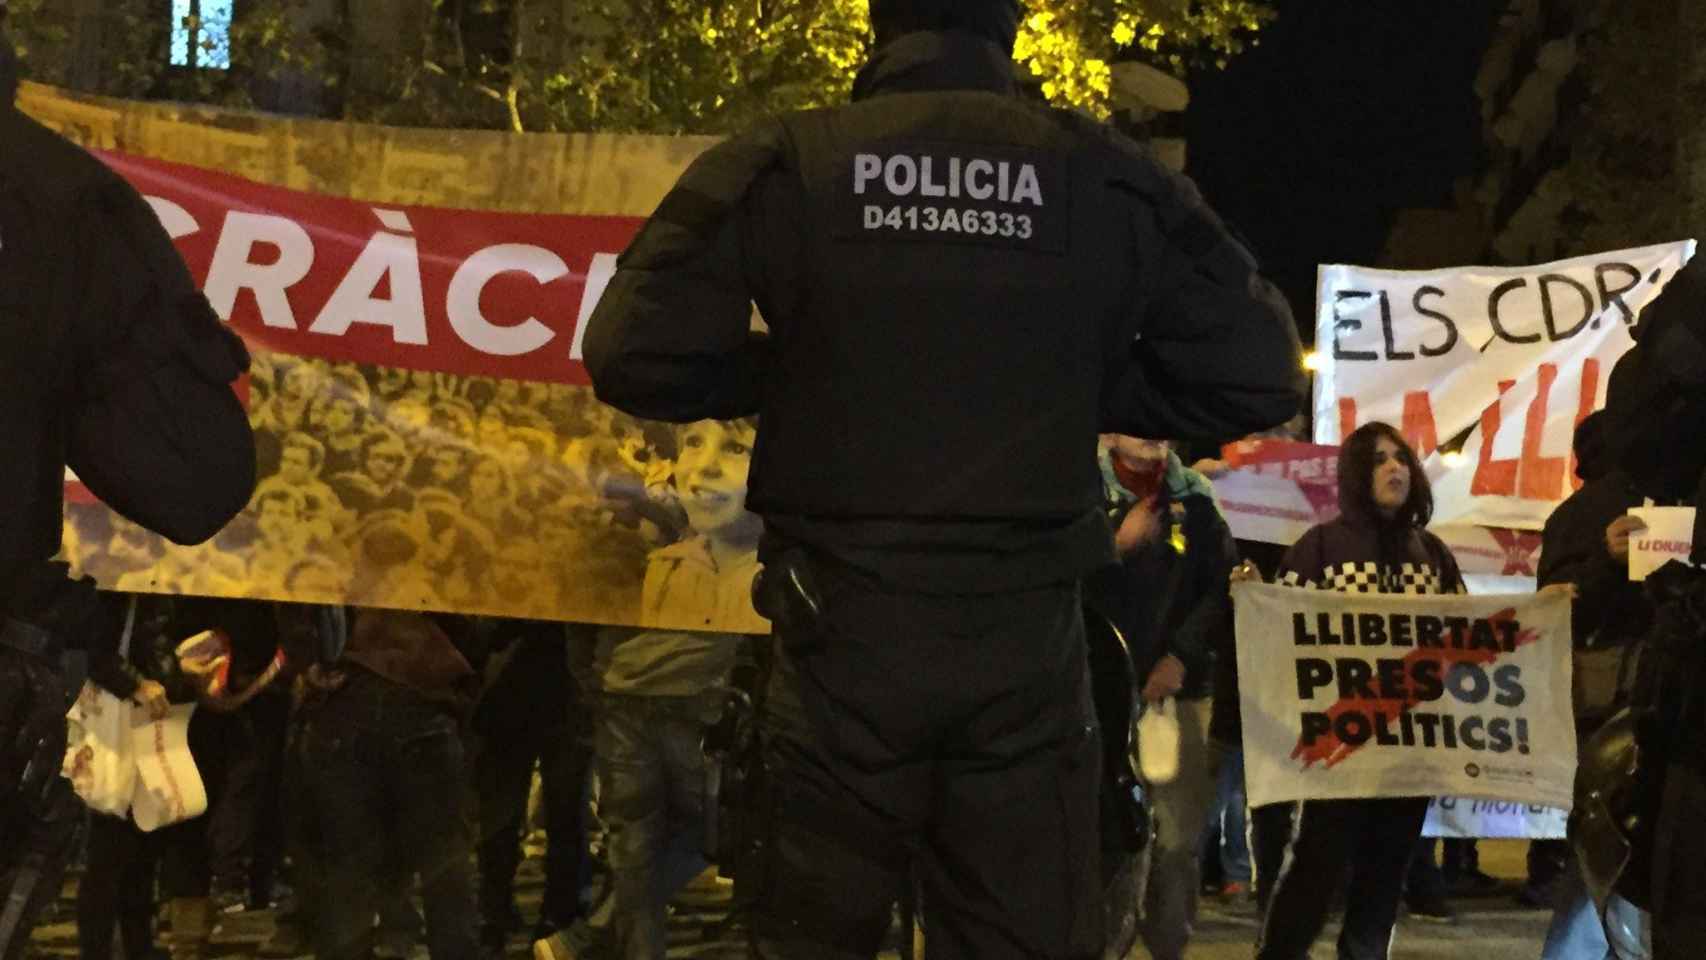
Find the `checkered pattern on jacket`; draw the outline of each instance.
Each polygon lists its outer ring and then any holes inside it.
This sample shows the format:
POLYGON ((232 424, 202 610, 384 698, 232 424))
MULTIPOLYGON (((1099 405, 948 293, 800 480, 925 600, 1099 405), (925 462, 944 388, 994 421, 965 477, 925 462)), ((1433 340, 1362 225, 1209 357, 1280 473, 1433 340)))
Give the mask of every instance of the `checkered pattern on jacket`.
POLYGON ((1323 569, 1319 582, 1307 580, 1294 570, 1284 570, 1277 581, 1285 586, 1310 587, 1353 593, 1422 594, 1440 594, 1452 592, 1444 588, 1441 574, 1430 564, 1403 563, 1396 568, 1383 568, 1375 562, 1363 561, 1329 565, 1323 569))

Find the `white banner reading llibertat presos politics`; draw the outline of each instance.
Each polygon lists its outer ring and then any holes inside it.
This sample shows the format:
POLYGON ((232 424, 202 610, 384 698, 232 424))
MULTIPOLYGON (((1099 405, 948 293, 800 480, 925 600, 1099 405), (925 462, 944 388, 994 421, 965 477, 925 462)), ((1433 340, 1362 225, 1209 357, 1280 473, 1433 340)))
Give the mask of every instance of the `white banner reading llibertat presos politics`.
POLYGON ((1479 798, 1569 808, 1577 756, 1570 696, 1570 606, 1567 597, 1556 593, 1504 596, 1360 594, 1246 583, 1233 587, 1248 794, 1252 806, 1298 800, 1419 796, 1479 798))
POLYGON ((1318 280, 1314 440, 1335 445, 1356 426, 1377 419, 1398 426, 1426 462, 1436 498, 1435 522, 1539 530, 1553 507, 1575 489, 1571 443, 1575 424, 1602 405, 1611 366, 1633 344, 1629 331, 1640 311, 1695 252, 1695 241, 1687 240, 1525 267, 1466 267, 1428 271, 1393 271, 1341 265, 1321 266, 1318 280), (1472 427, 1459 461, 1447 468, 1438 448, 1472 427))

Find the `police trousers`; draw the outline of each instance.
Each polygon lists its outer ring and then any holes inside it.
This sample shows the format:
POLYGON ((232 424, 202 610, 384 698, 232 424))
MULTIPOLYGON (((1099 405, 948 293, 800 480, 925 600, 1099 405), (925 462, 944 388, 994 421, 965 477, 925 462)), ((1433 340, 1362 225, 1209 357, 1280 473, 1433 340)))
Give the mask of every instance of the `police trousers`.
POLYGON ((870 958, 882 947, 898 899, 916 882, 928 953, 932 960, 1099 957, 1104 909, 1099 886, 1099 738, 1092 708, 1079 591, 1074 583, 1000 595, 948 596, 894 592, 843 567, 817 569, 822 611, 812 624, 777 629, 775 657, 759 723, 761 767, 748 785, 748 829, 735 869, 736 899, 748 918, 753 956, 767 958, 870 958))
POLYGON ((67 780, 58 775, 66 747, 65 713, 69 705, 59 670, 50 661, 0 645, 0 959, 13 960, 24 955, 36 918, 58 897, 60 885, 84 809, 67 780))

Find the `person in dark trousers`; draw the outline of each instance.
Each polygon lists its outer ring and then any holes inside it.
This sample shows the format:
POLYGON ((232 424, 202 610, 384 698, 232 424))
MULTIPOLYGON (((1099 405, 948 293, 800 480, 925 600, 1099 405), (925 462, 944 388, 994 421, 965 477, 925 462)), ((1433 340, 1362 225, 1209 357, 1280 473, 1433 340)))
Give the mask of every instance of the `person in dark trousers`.
MULTIPOLYGON (((207 793, 208 809, 204 815, 169 828, 161 843, 161 893, 168 902, 172 922, 171 949, 174 960, 192 960, 206 953, 214 930, 215 891, 230 891, 240 904, 254 800, 244 773, 264 760, 253 756, 258 747, 246 711, 270 694, 264 692, 236 711, 205 704, 191 718, 188 735, 190 748, 207 793)), ((232 643, 227 689, 242 690, 259 681, 277 653, 279 637, 273 604, 258 601, 212 598, 176 597, 163 603, 164 622, 156 628, 162 648, 175 648, 178 642, 208 630, 221 631, 232 643)), ((194 693, 180 693, 182 681, 172 691, 182 700, 194 699, 194 693)))
POLYGON ((51 562, 60 549, 66 467, 117 512, 182 544, 206 541, 245 506, 254 486, 254 443, 248 420, 230 385, 247 367, 247 353, 199 293, 159 220, 135 190, 90 155, 25 116, 14 106, 18 82, 16 56, 4 32, 5 3, 0 3, 0 428, 8 449, 0 461, 0 959, 20 956, 36 917, 55 893, 81 812, 68 782, 59 776, 71 693, 57 665, 63 648, 116 642, 121 628, 104 617, 90 581, 71 582, 64 565, 51 562))
MULTIPOLYGON (((1271 847, 1275 836, 1286 837, 1278 871, 1257 881, 1266 885, 1256 960, 1306 960, 1325 923, 1337 889, 1349 870, 1350 894, 1337 947, 1338 960, 1387 960, 1410 861, 1416 849, 1429 797, 1312 801, 1262 806, 1254 812, 1259 847, 1271 847)), ((1431 594, 1462 592, 1463 586, 1457 563, 1443 543, 1424 528, 1433 510, 1432 492, 1418 459, 1399 433, 1389 425, 1375 421, 1358 428, 1343 442, 1338 463, 1340 517, 1310 529, 1287 553, 1280 566, 1278 583, 1301 587, 1359 592, 1431 594)), ((1254 577, 1254 565, 1245 564, 1234 575, 1240 578, 1254 577)))
POLYGON ((1139 928, 1146 950, 1154 960, 1182 959, 1195 922, 1199 897, 1201 838, 1214 802, 1221 753, 1209 741, 1214 652, 1233 629, 1227 578, 1236 558, 1231 533, 1220 514, 1205 478, 1184 466, 1167 444, 1113 435, 1103 462, 1121 503, 1111 518, 1119 561, 1085 581, 1086 602, 1121 630, 1130 650, 1142 700, 1152 710, 1171 697, 1180 733, 1178 775, 1169 782, 1146 784, 1154 810, 1155 838, 1149 851, 1145 906, 1139 928))
MULTIPOLYGON (((156 872, 164 833, 146 834, 127 817, 91 812, 86 843, 87 865, 77 887, 77 930, 80 956, 89 960, 106 960, 113 955, 115 931, 123 944, 124 957, 142 960, 162 960, 164 954, 154 942, 156 872)), ((119 594, 102 594, 102 602, 116 607, 111 622, 123 622, 120 646, 128 639, 129 649, 123 657, 91 664, 90 681, 121 699, 132 699, 155 715, 163 715, 175 692, 181 701, 193 700, 192 692, 167 689, 160 659, 162 635, 153 626, 162 621, 165 602, 153 598, 119 594)))
POLYGON ((1020 96, 1011 55, 1021 8, 1017 0, 875 0, 875 47, 846 107, 786 114, 711 148, 689 168, 627 249, 584 334, 585 360, 599 399, 639 417, 676 421, 759 417, 746 506, 764 519, 758 611, 775 621, 777 650, 761 721, 763 772, 748 789, 754 830, 736 859, 736 888, 758 956, 874 955, 910 873, 920 880, 929 949, 938 957, 1094 957, 1102 948, 1098 821, 1099 756, 1078 580, 1113 560, 1095 458, 1098 433, 1224 441, 1285 421, 1296 411, 1303 382, 1295 327, 1285 303, 1187 179, 1169 172, 1142 147, 1083 116, 1020 96), (769 332, 753 331, 755 303, 769 332))
POLYGON ((303 745, 313 769, 307 786, 323 856, 318 908, 314 911, 315 954, 323 960, 366 957, 371 950, 375 915, 399 884, 418 874, 425 913, 427 948, 432 960, 456 960, 478 956, 478 915, 473 886, 471 820, 464 808, 465 761, 461 727, 473 704, 478 685, 467 655, 450 638, 472 632, 465 619, 366 609, 356 617, 331 690, 314 708, 303 745))
MULTIPOLYGON (((1645 502, 1630 476, 1618 466, 1610 439, 1604 435, 1607 420, 1603 412, 1590 415, 1576 427, 1574 442, 1577 475, 1583 484, 1551 513, 1543 530, 1538 576, 1539 584, 1570 583, 1579 591, 1572 607, 1574 707, 1578 740, 1582 745, 1628 702, 1640 640, 1653 625, 1653 606, 1641 583, 1628 580, 1630 539, 1645 528, 1627 512, 1645 502)), ((1542 955, 1545 960, 1604 960, 1612 948, 1599 912, 1565 841, 1535 841, 1529 857, 1531 888, 1537 886, 1536 868, 1553 869, 1554 845, 1561 846, 1562 864, 1555 887, 1541 903, 1555 909, 1542 955)), ((1614 912, 1639 934, 1646 927, 1646 915, 1620 896, 1614 912)))
MULTIPOLYGON (((1210 737, 1214 744, 1228 756, 1236 756, 1236 764, 1243 769, 1242 718, 1234 632, 1229 632, 1221 636, 1214 663, 1213 705, 1210 722, 1210 737)), ((1268 897, 1283 860, 1289 832, 1281 829, 1261 830, 1254 812, 1250 810, 1246 830, 1249 845, 1248 854, 1255 879, 1255 897, 1258 914, 1265 911, 1268 897)), ((1254 541, 1235 540, 1242 560, 1233 575, 1271 581, 1278 576, 1287 550, 1279 545, 1254 541)), ((1239 773, 1240 793, 1244 792, 1244 775, 1239 773)))
POLYGON ((586 780, 592 763, 579 727, 584 721, 584 707, 569 674, 563 625, 549 622, 504 620, 493 624, 492 657, 500 662, 475 711, 472 727, 482 740, 475 766, 481 835, 478 847, 483 948, 499 952, 519 922, 512 893, 534 769, 537 763, 542 782, 548 840, 543 901, 530 943, 567 927, 579 914, 579 895, 587 859, 584 820, 586 780))

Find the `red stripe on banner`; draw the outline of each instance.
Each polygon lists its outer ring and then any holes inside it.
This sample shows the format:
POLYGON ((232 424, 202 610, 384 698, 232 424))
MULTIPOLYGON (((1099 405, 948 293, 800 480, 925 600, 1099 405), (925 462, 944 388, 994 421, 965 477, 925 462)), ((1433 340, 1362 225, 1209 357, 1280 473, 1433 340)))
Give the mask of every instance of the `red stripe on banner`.
MULTIPOLYGON (((1401 701, 1382 698, 1346 697, 1341 699, 1325 712, 1330 721, 1336 721, 1341 716, 1351 711, 1367 714, 1375 724, 1383 720, 1394 723, 1400 715, 1423 702, 1412 695, 1401 701)), ((1322 761, 1329 770, 1353 754, 1363 745, 1343 743, 1331 726, 1327 732, 1318 736, 1313 744, 1306 744, 1301 736, 1291 755, 1292 760, 1302 760, 1304 770, 1322 761)), ((1497 661, 1502 651, 1453 649, 1449 647, 1414 650, 1403 659, 1407 675, 1412 664, 1432 659, 1440 661, 1442 679, 1448 674, 1451 667, 1459 662, 1485 666, 1497 661)), ((1514 643, 1516 650, 1538 640, 1538 631, 1524 630, 1517 634, 1514 643)), ((1514 619, 1515 609, 1507 608, 1485 619, 1492 625, 1514 619)), ((1455 628, 1447 638, 1450 643, 1464 643, 1467 639, 1455 628)))
POLYGON ((1258 504, 1221 500, 1220 505, 1222 512, 1236 512, 1256 516, 1262 516, 1308 523, 1316 523, 1317 513, 1281 508, 1258 504))
POLYGON ((216 310, 253 346, 290 354, 406 368, 549 382, 587 383, 575 349, 577 326, 592 304, 583 302, 593 276, 596 293, 643 220, 632 217, 522 214, 358 201, 273 187, 223 173, 108 151, 95 152, 151 201, 216 310))

